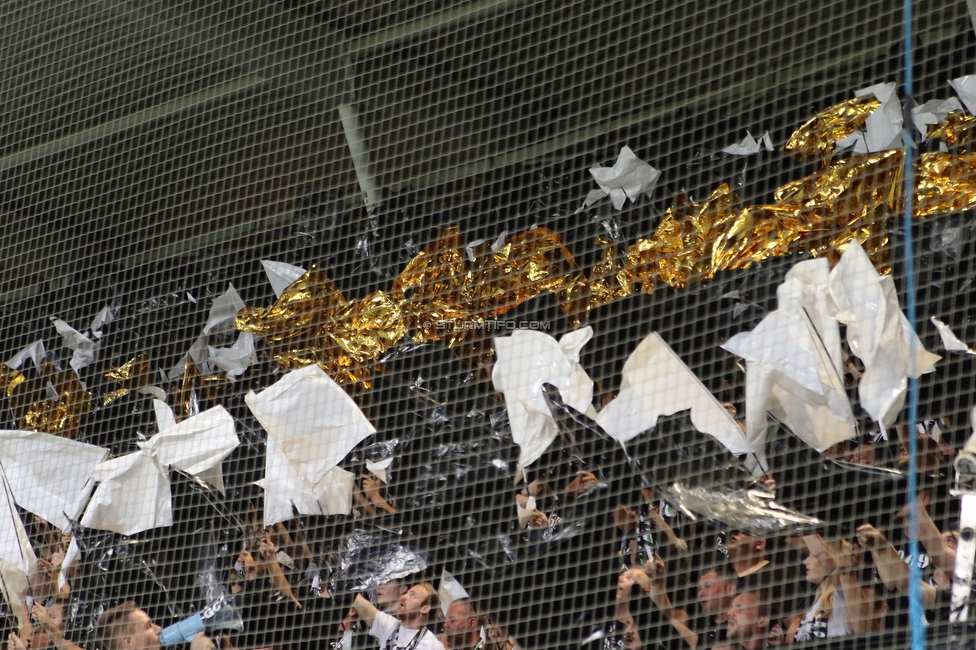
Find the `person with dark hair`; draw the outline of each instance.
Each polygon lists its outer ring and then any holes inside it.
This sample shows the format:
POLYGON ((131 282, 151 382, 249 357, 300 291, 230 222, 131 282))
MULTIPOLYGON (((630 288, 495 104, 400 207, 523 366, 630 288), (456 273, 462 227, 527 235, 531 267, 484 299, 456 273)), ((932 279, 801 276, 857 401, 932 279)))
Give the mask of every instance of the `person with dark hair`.
POLYGON ((770 624, 767 597, 765 591, 753 591, 738 594, 733 600, 727 617, 728 623, 726 635, 729 645, 722 648, 753 650, 765 647, 770 624))
POLYGON ((444 629, 448 650, 480 650, 485 646, 481 637, 478 616, 473 604, 467 599, 459 599, 452 602, 448 608, 444 625, 444 629))
POLYGON ((665 570, 663 560, 655 554, 651 562, 643 567, 625 570, 619 577, 614 614, 615 623, 613 631, 618 635, 623 631, 623 647, 649 650, 659 648, 677 649, 687 646, 695 649, 698 637, 687 625, 687 614, 673 607, 666 590, 665 570))
POLYGON ((697 622, 696 629, 699 636, 698 648, 706 650, 724 644, 726 640, 728 614, 737 589, 737 574, 726 561, 705 570, 700 576, 698 582, 699 588, 698 593, 701 615, 697 622))
MULTIPOLYGON (((146 612, 138 608, 135 602, 127 601, 104 612, 99 618, 96 625, 96 638, 106 650, 161 650, 160 635, 162 628, 154 623, 146 612)), ((203 632, 199 632, 190 643, 190 650, 216 650, 216 644, 203 632)))
MULTIPOLYGON (((878 575, 889 590, 897 590, 902 597, 907 598, 911 581, 908 567, 888 540, 875 528, 869 524, 864 524, 857 528, 857 538, 861 547, 870 551, 878 575)), ((925 610, 935 613, 937 619, 943 620, 948 618, 948 606, 942 590, 922 580, 919 584, 921 595, 921 601, 925 610)))
POLYGON ((428 581, 412 586, 401 598, 395 617, 380 611, 362 595, 357 595, 352 607, 359 617, 365 622, 369 629, 369 634, 379 640, 381 650, 444 650, 444 645, 425 627, 435 617, 439 603, 437 592, 428 581))
POLYGON ((727 546, 729 559, 738 577, 743 578, 757 573, 771 564, 766 552, 766 540, 755 536, 746 531, 733 531, 729 536, 729 542, 727 546))
MULTIPOLYGON (((402 580, 394 579, 375 587, 377 609, 388 614, 395 616, 400 600, 407 592, 409 585, 402 580)), ((352 607, 340 625, 339 631, 343 632, 347 630, 356 630, 357 621, 357 611, 352 607)))
POLYGON ((52 604, 48 609, 35 602, 31 610, 31 615, 38 624, 30 640, 30 650, 44 650, 51 648, 58 650, 82 650, 79 646, 67 640, 64 636, 64 605, 57 603, 52 604))

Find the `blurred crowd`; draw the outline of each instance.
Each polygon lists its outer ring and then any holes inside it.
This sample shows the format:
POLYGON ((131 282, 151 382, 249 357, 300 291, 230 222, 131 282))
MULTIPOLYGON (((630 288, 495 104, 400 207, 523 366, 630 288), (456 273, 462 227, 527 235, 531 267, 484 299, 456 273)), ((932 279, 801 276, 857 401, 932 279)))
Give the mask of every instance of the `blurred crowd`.
MULTIPOLYGON (((945 421, 922 423, 914 432, 921 450, 919 471, 927 487, 916 496, 918 555, 910 553, 909 503, 896 495, 894 508, 851 523, 851 527, 825 526, 819 534, 764 536, 701 519, 693 520, 648 488, 632 492, 640 503, 616 503, 595 518, 607 518, 603 540, 617 540, 607 554, 619 567, 616 584, 573 631, 583 648, 667 649, 756 648, 904 630, 907 626, 911 563, 920 569, 919 589, 927 625, 948 622, 959 526, 946 488, 954 443, 932 432, 949 428, 945 421)), ((489 604, 461 595, 427 570, 384 582, 357 594, 330 594, 329 577, 336 569, 313 553, 296 519, 263 528, 258 509, 252 509, 248 536, 230 571, 218 579, 243 622, 245 632, 207 628, 188 641, 192 650, 280 650, 291 645, 289 634, 253 635, 271 617, 277 629, 322 626, 312 647, 424 650, 520 649, 517 631, 506 629, 505 622, 519 620, 518 613, 489 611, 489 604), (326 616, 295 616, 325 609, 340 613, 326 616)), ((79 563, 63 568, 73 537, 35 516, 31 523, 39 570, 10 609, 17 619, 16 629, 8 634, 8 650, 84 650, 66 637, 65 622, 79 563)), ((507 525, 528 541, 557 543, 575 505, 608 487, 596 466, 551 485, 544 470, 515 488, 513 516, 507 525)), ((126 601, 100 614, 94 638, 104 650, 159 650, 161 629, 136 602, 126 601)), ((369 475, 358 480, 353 514, 363 518, 397 512, 396 500, 383 479, 369 475)), ((886 462, 869 442, 829 450, 827 456, 861 468, 900 464, 889 454, 886 462)), ((591 578, 598 564, 570 568, 556 579, 565 583, 591 578)), ((769 475, 756 482, 757 489, 774 489, 775 477, 769 475)), ((899 427, 899 441, 906 445, 910 432, 899 427)), ((543 545, 530 553, 544 556, 543 545)), ((515 579, 509 589, 523 589, 515 579)))

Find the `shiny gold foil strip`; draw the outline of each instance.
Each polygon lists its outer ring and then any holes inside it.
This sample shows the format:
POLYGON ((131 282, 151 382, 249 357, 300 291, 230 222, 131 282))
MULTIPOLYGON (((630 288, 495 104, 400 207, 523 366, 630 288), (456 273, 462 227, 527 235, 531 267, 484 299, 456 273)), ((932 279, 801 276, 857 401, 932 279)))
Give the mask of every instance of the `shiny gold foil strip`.
POLYGON ((59 397, 56 401, 48 400, 32 403, 22 418, 20 424, 21 428, 49 433, 71 438, 76 437, 81 420, 91 411, 91 395, 83 386, 74 370, 62 371, 58 370, 49 362, 42 367, 42 377, 53 386, 59 397))
POLYGON ((575 309, 571 299, 573 286, 584 283, 583 275, 578 265, 558 234, 546 228, 535 228, 510 238, 499 250, 492 252, 487 244, 474 250, 475 260, 465 275, 461 285, 460 295, 467 312, 476 318, 489 319, 497 318, 513 308, 547 291, 555 295, 564 313, 571 313, 575 309))
POLYGON ((649 238, 642 238, 629 247, 628 251, 625 271, 629 280, 634 283, 641 282, 641 293, 649 295, 653 293, 653 284, 656 279, 660 260, 663 255, 658 242, 649 238))
POLYGON ((11 371, 5 375, 6 382, 5 383, 7 397, 10 397, 21 384, 27 380, 23 373, 16 371, 11 371))
POLYGON ((314 264, 308 272, 284 290, 279 298, 268 308, 251 307, 241 310, 236 318, 236 330, 244 332, 252 332, 259 335, 269 344, 282 342, 295 343, 317 335, 320 328, 333 320, 341 309, 346 307, 347 303, 341 292, 328 277, 327 273, 314 264))
POLYGON ((193 412, 193 406, 194 392, 196 388, 196 380, 200 375, 193 360, 187 354, 181 383, 176 395, 177 412, 174 414, 180 419, 191 416, 193 412))
POLYGON ((795 131, 784 146, 783 150, 800 161, 816 158, 823 160, 825 164, 833 154, 835 143, 853 134, 881 104, 872 94, 843 101, 832 106, 812 117, 795 131))
MULTIPOLYGON (((469 263, 457 226, 447 229, 405 266, 388 293, 377 291, 359 302, 349 303, 322 270, 315 267, 285 291, 271 307, 244 309, 237 317, 238 330, 258 333, 271 347, 275 358, 284 367, 317 363, 340 383, 369 386, 372 370, 385 351, 407 336, 419 343, 442 340, 466 361, 487 366, 491 361, 491 331, 479 326, 548 291, 554 295, 573 326, 580 325, 590 310, 640 291, 649 294, 658 280, 680 289, 725 270, 746 268, 765 259, 800 252, 836 261, 851 241, 859 240, 881 272, 888 272, 886 219, 901 212, 903 150, 855 155, 830 163, 834 142, 852 134, 881 103, 869 96, 838 103, 808 121, 795 132, 784 149, 801 159, 819 156, 825 161, 820 171, 784 185, 774 193, 776 204, 744 208, 726 183, 698 205, 679 194, 651 237, 638 240, 626 250, 603 236, 597 240, 603 254, 587 279, 557 232, 537 227, 508 239, 494 251, 487 242, 473 248, 469 263)), ((917 216, 976 207, 976 158, 951 154, 926 154, 918 167, 917 216)), ((959 127, 942 135, 960 142, 965 129, 959 127)))
POLYGON ((925 153, 921 156, 916 177, 916 195, 914 205, 914 218, 920 218, 945 213, 962 211, 976 208, 976 154, 925 153))
POLYGON ((762 260, 787 254, 796 248, 796 244, 811 232, 809 222, 805 219, 800 210, 794 207, 772 206, 753 206, 743 210, 729 225, 728 229, 714 241, 710 263, 712 273, 722 270, 742 269, 762 260))
POLYGON ((408 263, 388 293, 379 291, 356 303, 348 303, 324 272, 315 267, 288 288, 270 308, 246 308, 237 316, 237 329, 259 334, 271 348, 275 359, 285 368, 316 363, 339 383, 369 384, 370 366, 407 334, 419 343, 443 339, 462 356, 482 360, 491 355, 490 336, 486 347, 484 330, 471 326, 497 317, 546 291, 553 294, 572 323, 585 319, 589 299, 587 279, 557 233, 540 227, 510 237, 496 252, 488 244, 474 249, 474 262, 465 263, 458 227, 451 227, 408 263))
POLYGON ((336 321, 322 331, 321 335, 330 337, 346 355, 359 364, 377 360, 385 351, 397 343, 404 335, 406 330, 398 303, 387 294, 381 291, 377 291, 359 302, 348 306, 337 314, 336 321))
POLYGON ((734 221, 740 210, 738 197, 727 184, 722 183, 704 202, 690 206, 681 228, 681 248, 663 257, 659 262, 659 279, 673 287, 683 288, 689 284, 711 276, 712 272, 711 257, 715 242, 734 221))
POLYGON ((698 204, 692 203, 685 193, 678 194, 672 206, 667 210, 652 237, 639 240, 628 249, 625 276, 630 283, 641 282, 641 293, 652 294, 654 281, 659 280, 675 288, 683 288, 690 284, 711 276, 714 272, 711 260, 715 243, 733 223, 739 213, 738 198, 726 183, 714 189, 707 199, 698 204))
POLYGON ((778 204, 767 206, 752 206, 742 211, 714 243, 711 267, 713 271, 747 268, 758 261, 804 250, 816 257, 826 257, 835 263, 852 240, 857 239, 882 273, 889 271, 888 265, 886 221, 888 217, 900 214, 902 202, 902 170, 904 150, 889 150, 876 153, 860 154, 830 164, 812 175, 785 185, 773 192, 778 204))
POLYGON ((108 393, 104 395, 102 405, 107 406, 116 400, 130 393, 130 389, 126 388, 119 388, 108 393))
POLYGON ((464 252, 457 225, 440 232, 439 237, 410 261, 394 282, 390 292, 391 298, 399 303, 405 327, 410 336, 418 343, 425 343, 439 339, 447 333, 447 329, 436 324, 463 320, 467 315, 460 296, 462 282, 468 270, 464 258, 464 252))
POLYGON ((589 284, 590 294, 589 305, 591 309, 610 303, 633 293, 633 284, 627 272, 627 255, 611 238, 604 236, 599 236, 595 242, 602 248, 601 260, 595 265, 591 273, 589 284))
POLYGON ((118 367, 113 367, 104 372, 104 376, 108 379, 112 380, 131 390, 137 389, 150 384, 151 372, 149 357, 148 353, 144 352, 138 354, 134 357, 118 367))
POLYGON ((976 116, 968 116, 959 111, 951 111, 943 123, 931 126, 926 137, 930 139, 939 139, 951 145, 955 148, 956 153, 963 154, 973 153, 973 143, 976 132, 976 116))

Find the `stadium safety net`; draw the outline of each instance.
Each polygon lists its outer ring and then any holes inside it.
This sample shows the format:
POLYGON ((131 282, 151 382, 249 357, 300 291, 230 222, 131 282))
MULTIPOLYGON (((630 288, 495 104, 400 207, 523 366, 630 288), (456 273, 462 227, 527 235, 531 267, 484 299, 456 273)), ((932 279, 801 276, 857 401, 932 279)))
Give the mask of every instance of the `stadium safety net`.
POLYGON ((656 2, 480 0, 157 0, 8 0, 0 6, 0 500, 0 614, 9 650, 303 649, 338 648, 547 648, 974 647, 969 606, 976 538, 976 441, 971 448, 976 318, 976 6, 970 1, 661 0, 656 2))

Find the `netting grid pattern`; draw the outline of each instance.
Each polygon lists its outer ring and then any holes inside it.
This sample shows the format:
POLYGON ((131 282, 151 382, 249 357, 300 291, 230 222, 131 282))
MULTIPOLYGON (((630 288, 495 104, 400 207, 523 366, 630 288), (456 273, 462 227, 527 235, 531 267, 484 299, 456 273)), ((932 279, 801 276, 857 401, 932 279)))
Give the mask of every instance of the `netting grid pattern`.
POLYGON ((528 2, 103 1, 11 2, 0 7, 0 385, 0 593, 8 650, 146 650, 189 642, 193 650, 333 648, 752 648, 773 645, 907 647, 909 562, 919 565, 930 646, 963 646, 976 638, 950 603, 967 551, 963 509, 976 461, 966 465, 976 346, 976 206, 974 20, 963 1, 915 3, 913 96, 904 96, 902 2, 528 2), (918 443, 918 556, 909 558, 906 481, 910 436, 918 443), (904 210, 910 198, 915 277, 906 277, 904 210), (909 375, 918 375, 918 417, 908 421, 909 375), (906 136, 916 176, 908 198, 904 185, 906 136), (917 323, 903 318, 910 285, 916 289, 917 323))

